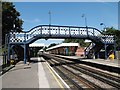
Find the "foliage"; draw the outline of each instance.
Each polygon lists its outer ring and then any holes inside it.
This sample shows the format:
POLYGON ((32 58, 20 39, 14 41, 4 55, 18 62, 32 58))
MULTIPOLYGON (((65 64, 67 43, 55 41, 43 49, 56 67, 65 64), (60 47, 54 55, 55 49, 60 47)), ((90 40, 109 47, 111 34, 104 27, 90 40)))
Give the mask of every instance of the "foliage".
POLYGON ((116 30, 115 28, 111 27, 112 28, 107 28, 105 33, 104 31, 105 34, 115 35, 116 45, 116 49, 119 50, 120 50, 120 30, 116 30))
POLYGON ((14 31, 18 31, 18 32, 22 31, 22 27, 23 21, 19 18, 20 14, 16 9, 14 5, 12 4, 14 3, 6 2, 2 2, 2 44, 6 43, 5 42, 5 34, 6 34, 11 31, 13 30, 14 31))
POLYGON ((46 46, 42 49, 45 51, 46 51, 47 47, 46 46))
MULTIPOLYGON (((115 28, 111 27, 112 28, 107 27, 106 29, 107 30, 102 32, 105 34, 115 35, 116 45, 116 49, 119 50, 120 50, 120 30, 116 30, 115 28)), ((84 40, 85 39, 66 39, 62 42, 67 43, 71 42, 76 43, 80 43, 81 46, 84 47, 89 45, 89 43, 85 43, 84 40)))
POLYGON ((53 43, 49 45, 48 48, 49 48, 58 44, 54 43, 53 43))

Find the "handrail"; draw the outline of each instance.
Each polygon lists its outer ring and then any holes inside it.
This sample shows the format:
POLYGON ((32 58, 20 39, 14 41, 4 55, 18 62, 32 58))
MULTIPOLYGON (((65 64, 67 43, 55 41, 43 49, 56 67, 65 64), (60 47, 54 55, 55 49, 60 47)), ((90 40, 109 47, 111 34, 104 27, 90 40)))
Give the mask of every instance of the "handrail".
POLYGON ((109 42, 112 37, 107 35, 105 35, 99 30, 95 28, 91 27, 86 27, 70 26, 66 26, 50 25, 39 25, 35 27, 28 31, 20 32, 14 32, 10 33, 11 35, 12 40, 17 39, 18 39, 18 42, 21 38, 21 41, 25 41, 25 40, 27 41, 31 39, 35 39, 42 36, 43 34, 43 38, 47 38, 47 37, 52 38, 49 36, 53 35, 52 39, 54 36, 55 35, 59 35, 55 37, 60 37, 58 38, 62 37, 62 38, 67 36, 67 38, 73 37, 80 38, 84 37, 85 38, 89 38, 89 40, 91 36, 93 40, 94 37, 94 39, 96 38, 104 42, 106 42, 107 39, 109 42), (48 36, 45 37, 45 35, 46 35, 48 36), (61 34, 62 36, 60 36, 61 34), (24 39, 23 37, 24 35, 24 39), (35 36, 36 38, 34 38, 35 36))
MULTIPOLYGON (((32 31, 33 29, 44 26, 55 27, 64 27, 68 28, 66 27, 70 28, 68 27, 73 28, 86 28, 86 27, 73 26, 66 26, 54 25, 39 25, 34 27, 28 31, 23 31, 21 32, 26 32, 27 33, 32 31)), ((98 31, 102 34, 104 33, 102 32, 96 28, 91 27, 87 27, 87 28, 97 30, 98 31)))
POLYGON ((86 47, 85 51, 84 49, 85 55, 89 53, 85 53, 88 52, 96 45, 94 43, 90 43, 88 46, 89 47, 86 47))

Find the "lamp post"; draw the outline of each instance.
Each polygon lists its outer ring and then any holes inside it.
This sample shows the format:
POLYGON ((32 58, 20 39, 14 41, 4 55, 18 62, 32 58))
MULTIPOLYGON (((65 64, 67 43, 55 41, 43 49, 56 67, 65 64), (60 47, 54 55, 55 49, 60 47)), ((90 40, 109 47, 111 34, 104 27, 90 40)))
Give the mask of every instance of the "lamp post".
POLYGON ((87 28, 87 19, 85 15, 86 14, 82 14, 82 18, 85 18, 85 25, 87 28))
POLYGON ((106 33, 106 25, 103 23, 101 23, 99 24, 104 26, 104 30, 106 33))
POLYGON ((51 11, 49 11, 48 15, 49 13, 49 25, 51 25, 51 11))
MULTIPOLYGON (((106 52, 107 48, 106 42, 105 42, 104 46, 105 52, 105 59, 107 59, 107 50, 106 52)), ((104 32, 107 32, 106 31, 106 25, 104 23, 100 23, 100 25, 104 25, 104 32)), ((106 37, 105 36, 105 41, 106 41, 106 37)), ((102 33, 104 34, 106 33, 102 33)))
POLYGON ((85 18, 85 20, 86 32, 87 36, 89 36, 87 24, 87 19, 85 14, 82 14, 82 18, 85 18))

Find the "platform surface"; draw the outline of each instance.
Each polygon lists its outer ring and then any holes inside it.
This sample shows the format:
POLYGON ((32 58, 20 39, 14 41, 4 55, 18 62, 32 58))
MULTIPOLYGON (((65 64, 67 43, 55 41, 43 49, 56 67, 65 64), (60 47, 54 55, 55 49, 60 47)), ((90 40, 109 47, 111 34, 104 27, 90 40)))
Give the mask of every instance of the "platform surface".
POLYGON ((78 56, 68 56, 56 55, 58 56, 68 58, 72 58, 70 59, 74 58, 72 59, 78 59, 82 61, 94 63, 105 65, 109 66, 116 67, 120 68, 120 60, 116 59, 115 60, 111 60, 107 59, 108 60, 102 59, 84 59, 78 56))
POLYGON ((25 63, 24 65, 22 61, 16 64, 15 67, 10 70, 6 73, 1 76, 2 78, 2 86, 3 90, 5 89, 3 88, 67 88, 67 86, 56 76, 47 63, 47 62, 44 61, 43 58, 39 57, 39 59, 37 56, 36 58, 32 58, 30 64, 28 65, 27 63, 25 66, 25 63))

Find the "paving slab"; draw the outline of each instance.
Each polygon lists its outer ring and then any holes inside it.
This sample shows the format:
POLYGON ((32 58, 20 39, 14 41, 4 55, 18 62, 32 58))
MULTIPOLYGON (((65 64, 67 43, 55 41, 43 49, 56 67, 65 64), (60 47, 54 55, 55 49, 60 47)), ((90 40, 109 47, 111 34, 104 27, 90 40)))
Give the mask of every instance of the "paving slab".
POLYGON ((15 67, 10 70, 6 73, 4 74, 0 77, 2 80, 2 86, 3 90, 5 89, 3 88, 27 88, 25 89, 30 88, 67 88, 67 86, 60 80, 59 79, 50 68, 46 61, 42 58, 41 58, 35 57, 37 58, 32 58, 30 64, 27 62, 27 64, 24 64, 23 61, 20 62, 15 65, 15 67), (61 87, 62 85, 64 87, 61 87), (60 85, 61 83, 61 86, 60 85))
POLYGON ((104 59, 84 59, 78 56, 68 56, 56 55, 58 56, 66 58, 75 59, 76 59, 87 62, 95 63, 109 66, 116 67, 120 68, 120 60, 116 59, 112 60, 106 59, 108 60, 104 59))
POLYGON ((22 64, 17 64, 14 68, 10 70, 2 76, 2 88, 38 88, 38 77, 37 72, 38 74, 37 70, 38 66, 37 67, 37 63, 35 64, 26 65, 22 64))

